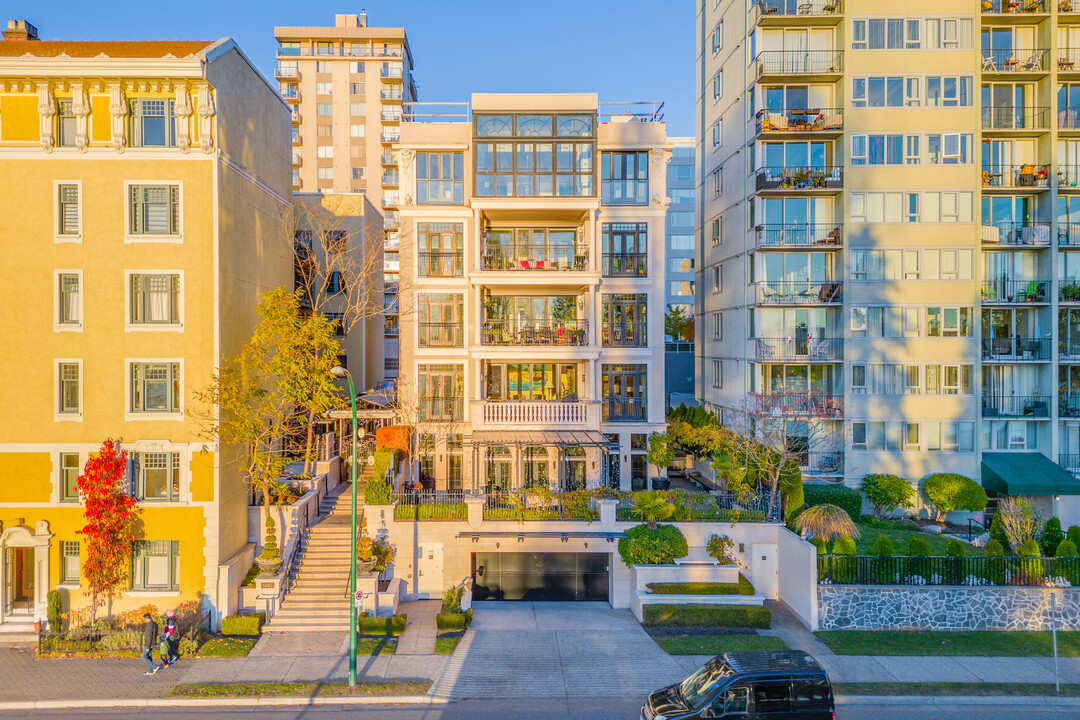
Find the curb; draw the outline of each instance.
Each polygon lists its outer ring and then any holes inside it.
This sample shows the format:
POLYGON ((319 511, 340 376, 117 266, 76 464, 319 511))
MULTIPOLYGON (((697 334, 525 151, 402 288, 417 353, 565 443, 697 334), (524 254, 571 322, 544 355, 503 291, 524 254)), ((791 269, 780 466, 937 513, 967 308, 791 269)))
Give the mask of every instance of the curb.
POLYGON ((1007 695, 993 696, 920 696, 916 695, 904 696, 884 696, 865 695, 861 696, 837 696, 833 699, 837 705, 909 705, 913 703, 946 707, 963 705, 967 706, 971 705, 990 706, 1005 704, 1012 706, 1073 707, 1080 707, 1080 697, 1028 696, 1011 696, 1007 695))
POLYGON ((0 702, 0 711, 75 709, 84 708, 158 708, 181 707, 247 707, 341 705, 388 705, 439 706, 448 704, 450 699, 421 695, 404 696, 299 697, 205 698, 175 698, 42 700, 18 702, 0 702))

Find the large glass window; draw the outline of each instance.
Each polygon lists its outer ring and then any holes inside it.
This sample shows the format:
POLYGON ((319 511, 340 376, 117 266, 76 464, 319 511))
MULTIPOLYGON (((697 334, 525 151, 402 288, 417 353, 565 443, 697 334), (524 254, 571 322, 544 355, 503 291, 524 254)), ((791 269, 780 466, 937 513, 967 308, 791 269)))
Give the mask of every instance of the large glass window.
POLYGON ((647 223, 603 223, 602 228, 603 271, 605 276, 629 276, 642 277, 647 275, 647 223))
POLYGON ((418 275, 422 277, 461 277, 463 270, 463 223, 417 223, 418 275))
POLYGON ((180 453, 152 452, 138 452, 135 457, 135 472, 136 476, 135 489, 135 497, 142 501, 150 500, 175 501, 179 499, 180 453))
POLYGON ((604 364, 602 368, 602 378, 603 408, 602 419, 607 422, 640 422, 646 419, 647 366, 642 364, 622 364, 610 365, 604 364))
POLYGON ((130 201, 130 233, 134 235, 178 235, 180 223, 179 185, 132 185, 130 201))
POLYGON ((59 403, 58 412, 62 414, 79 414, 81 410, 80 364, 73 362, 58 363, 59 403))
POLYGON ((601 160, 602 196, 602 204, 648 204, 648 153, 643 151, 636 152, 615 152, 603 153, 601 160))
POLYGON ((69 99, 60 99, 57 104, 57 144, 61 147, 74 147, 76 144, 76 124, 77 120, 72 108, 73 101, 69 99))
POLYGON ((421 293, 417 295, 418 309, 418 343, 420 347, 461 347, 463 343, 463 296, 459 294, 439 293, 421 293))
POLYGON ((588 266, 588 250, 577 228, 493 228, 484 233, 482 264, 483 270, 585 270, 588 266))
POLYGON ((478 115, 475 120, 476 138, 507 138, 501 142, 476 141, 476 195, 483 197, 497 196, 538 197, 594 195, 593 180, 595 146, 594 133, 595 117, 590 115, 478 115), (586 141, 568 141, 569 138, 582 138, 586 141))
POLYGON ((131 412, 168 412, 180 412, 180 372, 179 363, 131 363, 131 412))
POLYGON ((417 204, 450 204, 459 205, 463 203, 464 172, 463 167, 463 154, 459 152, 419 152, 416 157, 417 169, 417 204))
POLYGON ((487 363, 484 369, 485 385, 485 399, 495 401, 575 401, 579 400, 578 377, 578 365, 568 363, 487 363))
POLYGON ((179 540, 151 541, 141 540, 133 543, 132 556, 132 588, 136 590, 158 590, 175 591, 179 590, 179 540))
POLYGON ((463 416, 463 365, 449 364, 422 364, 418 366, 418 381, 417 386, 421 421, 460 421, 463 416))
POLYGON ((60 546, 61 562, 60 566, 61 574, 61 583, 70 584, 78 584, 80 575, 80 566, 79 541, 61 541, 60 546))
POLYGON ((179 307, 180 279, 178 274, 137 274, 131 276, 131 324, 174 324, 180 322, 179 307))
POLYGON ((81 468, 78 453, 60 453, 59 459, 60 465, 60 497, 61 501, 79 501, 79 496, 77 486, 77 482, 81 468))
POLYGON ((129 144, 133 147, 174 147, 176 143, 176 120, 173 100, 140 98, 131 100, 129 105, 130 127, 129 144))
POLYGON ((604 346, 629 346, 644 347, 647 343, 647 316, 648 294, 603 294, 601 316, 602 323, 602 341, 604 346))

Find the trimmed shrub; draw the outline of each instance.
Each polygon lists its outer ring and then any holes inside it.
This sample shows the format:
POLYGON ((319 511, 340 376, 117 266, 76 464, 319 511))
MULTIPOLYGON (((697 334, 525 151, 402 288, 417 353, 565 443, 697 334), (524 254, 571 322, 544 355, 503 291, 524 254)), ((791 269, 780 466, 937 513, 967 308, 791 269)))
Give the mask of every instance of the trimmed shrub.
POLYGON ((909 539, 905 549, 905 554, 910 557, 929 557, 931 553, 930 545, 926 539, 918 536, 909 539))
POLYGON ((471 607, 468 611, 462 612, 442 612, 436 615, 436 623, 438 631, 464 631, 470 626, 473 616, 473 611, 471 607))
POLYGON ((914 505, 915 493, 914 489, 906 479, 893 474, 869 474, 862 479, 861 489, 866 495, 868 500, 874 505, 874 513, 876 517, 882 517, 885 512, 891 511, 897 507, 910 507, 914 505))
POLYGON ((963 561, 962 559, 965 555, 965 551, 964 544, 955 538, 948 541, 945 552, 946 559, 943 564, 944 566, 944 579, 947 584, 957 584, 962 581, 963 561))
POLYGON ((257 636, 261 634, 261 627, 265 624, 266 616, 265 612, 259 612, 248 615, 236 615, 228 616, 222 619, 221 630, 221 634, 226 635, 257 636))
POLYGON ((649 592, 655 594, 702 595, 753 595, 755 592, 754 585, 740 573, 738 583, 694 582, 672 583, 649 583, 645 586, 649 592))
POLYGON ((1069 557, 1074 558, 1078 556, 1077 546, 1070 540, 1063 540, 1058 546, 1056 550, 1055 557, 1061 558, 1062 557, 1069 557))
POLYGON ((1080 560, 1077 560, 1078 552, 1076 545, 1070 540, 1066 539, 1059 543, 1056 552, 1055 557, 1061 559, 1068 559, 1063 562, 1059 561, 1057 564, 1058 570, 1057 575, 1063 575, 1074 587, 1080 584, 1080 560))
POLYGON ((627 529, 626 537, 619 539, 618 548, 620 556, 626 565, 641 564, 671 564, 677 558, 685 557, 688 552, 688 544, 682 532, 675 525, 658 525, 656 531, 651 531, 646 524, 627 529))
POLYGON ((52 632, 62 632, 62 625, 63 611, 61 594, 59 590, 54 589, 47 592, 47 615, 48 629, 52 632))
POLYGON ((729 537, 720 535, 712 534, 708 539, 706 546, 706 553, 711 557, 715 559, 722 564, 736 564, 732 552, 735 543, 729 537))
POLYGON ((906 564, 906 571, 908 575, 918 575, 929 581, 931 575, 930 563, 928 558, 931 554, 931 550, 927 540, 918 536, 914 536, 909 541, 905 549, 905 553, 908 557, 906 564))
POLYGON ((1028 582, 1038 582, 1043 576, 1042 552, 1038 544, 1033 538, 1029 538, 1024 544, 1021 550, 1021 569, 1022 577, 1026 578, 1028 582))
POLYGON ((989 531, 989 535, 992 540, 996 540, 1004 549, 1009 545, 1006 533, 1004 527, 1004 515, 1000 512, 995 512, 990 524, 989 531))
POLYGON ((855 581, 857 573, 857 562, 852 556, 856 555, 856 545, 852 538, 845 536, 839 536, 833 543, 833 554, 832 565, 833 578, 838 582, 850 583, 855 581))
POLYGON ((253 563, 241 583, 241 587, 254 587, 256 578, 258 577, 261 571, 257 564, 258 563, 253 563))
POLYGON ((1073 525, 1069 527, 1066 533, 1066 539, 1070 540, 1078 548, 1080 548, 1080 526, 1073 525))
POLYGON ((923 494, 936 510, 936 520, 943 521, 948 512, 958 510, 982 511, 987 505, 987 492, 975 481, 962 475, 951 473, 935 473, 924 479, 922 485, 923 494))
POLYGON ((873 544, 871 552, 876 558, 872 562, 874 577, 879 584, 893 584, 895 577, 897 561, 893 560, 895 553, 895 546, 891 539, 884 535, 878 535, 873 544))
POLYGON ((819 560, 818 565, 818 581, 820 582, 825 579, 826 569, 825 565, 819 561, 821 557, 827 554, 827 546, 826 542, 823 538, 813 537, 808 540, 809 542, 816 547, 819 560))
POLYGON ((949 540, 946 547, 945 554, 946 557, 955 558, 961 558, 965 556, 965 548, 963 543, 959 540, 954 538, 949 540))
POLYGON ((660 604, 643 606, 643 626, 666 626, 685 627, 690 626, 739 627, 767 629, 771 626, 771 612, 765 606, 711 605, 673 605, 660 604))
POLYGON ((1051 517, 1044 526, 1042 534, 1039 540, 1039 544, 1044 557, 1054 557, 1058 546, 1065 538, 1059 518, 1055 517, 1051 517))
POLYGON ((842 486, 808 484, 803 487, 806 504, 809 507, 825 504, 834 504, 845 510, 852 519, 857 519, 862 515, 863 497, 859 491, 842 486))
POLYGON ((871 554, 880 557, 892 557, 895 553, 895 546, 892 540, 887 535, 878 535, 872 546, 871 554))
POLYGON ((462 613, 460 604, 464 591, 464 586, 460 585, 449 588, 445 591, 442 604, 442 613, 453 614, 462 613))
POLYGON ((366 613, 357 618, 357 633, 364 635, 399 635, 404 631, 407 620, 407 615, 403 613, 387 618, 380 618, 372 617, 366 613))
POLYGON ((364 505, 389 505, 392 500, 392 489, 390 484, 384 481, 373 479, 365 484, 363 489, 364 501, 364 505))
POLYGON ((985 579, 989 582, 995 585, 1000 585, 1004 583, 1005 568, 1004 551, 1004 545, 998 540, 991 537, 984 550, 987 560, 986 566, 987 570, 985 579))

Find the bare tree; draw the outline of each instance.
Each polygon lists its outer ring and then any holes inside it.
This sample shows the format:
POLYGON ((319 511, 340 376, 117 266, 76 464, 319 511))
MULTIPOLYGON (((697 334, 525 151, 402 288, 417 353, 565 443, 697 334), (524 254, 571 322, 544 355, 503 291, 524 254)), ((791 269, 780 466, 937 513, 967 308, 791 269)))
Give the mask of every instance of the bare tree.
POLYGON ((407 460, 404 478, 405 483, 413 483, 412 464, 419 461, 422 455, 433 452, 441 437, 460 432, 464 407, 464 390, 460 380, 447 392, 431 392, 431 388, 419 388, 419 378, 412 382, 399 383, 396 400, 393 406, 397 424, 409 427, 409 456, 407 460))

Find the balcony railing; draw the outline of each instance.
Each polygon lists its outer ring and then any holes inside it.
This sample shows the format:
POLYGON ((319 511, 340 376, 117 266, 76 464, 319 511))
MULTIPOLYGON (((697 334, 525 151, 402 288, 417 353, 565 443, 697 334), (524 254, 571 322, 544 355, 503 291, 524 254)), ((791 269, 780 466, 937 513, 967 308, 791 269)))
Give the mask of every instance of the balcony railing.
POLYGON ((281 78, 299 78, 298 67, 283 67, 279 65, 275 69, 275 76, 281 78))
POLYGON ((1006 106, 1002 107, 982 107, 982 130, 1046 130, 1050 109, 1046 107, 1021 107, 1006 106))
POLYGON ((1080 222, 1058 222, 1058 241, 1059 245, 1074 246, 1080 246, 1080 222))
POLYGON ((1065 107, 1059 107, 1057 121, 1058 129, 1067 130, 1080 130, 1080 107, 1070 106, 1065 107))
POLYGON ((1049 223, 1020 221, 1016 222, 1007 221, 982 224, 980 233, 981 241, 985 244, 995 244, 1015 246, 1046 246, 1050 245, 1051 232, 1049 223))
POLYGON ((403 77, 403 70, 400 68, 384 68, 386 67, 380 69, 380 78, 387 78, 398 79, 403 77))
POLYGON ((463 347, 463 323, 429 323, 420 322, 418 326, 418 346, 423 347, 463 347))
POLYGON ((602 405, 602 421, 607 422, 642 422, 647 420, 647 406, 644 398, 605 398, 602 405))
POLYGON ((1047 290, 1050 283, 1045 280, 1022 280, 1001 279, 984 281, 981 287, 981 296, 984 304, 1005 304, 1039 302, 1038 303, 1048 302, 1047 290))
POLYGON ((988 166, 982 172, 982 188, 1021 188, 1044 189, 1049 187, 1050 165, 1023 164, 1023 165, 988 166))
POLYGON ((379 96, 383 99, 402 99, 403 94, 401 88, 397 86, 386 86, 381 91, 379 96))
POLYGON ((1058 396, 1058 415, 1062 418, 1080 418, 1080 394, 1067 394, 1058 396))
POLYGON ((380 113, 380 118, 382 122, 400 122, 402 116, 400 112, 396 112, 385 110, 380 113))
POLYGON ((540 401, 503 402, 488 401, 483 404, 483 421, 487 424, 554 424, 558 425, 569 424, 581 424, 587 422, 587 405, 582 402, 540 401))
POLYGON ((383 143, 395 143, 400 141, 400 132, 382 132, 379 140, 383 143))
POLYGON ((381 178, 381 185, 390 186, 395 186, 399 185, 400 177, 399 173, 395 172, 389 172, 383 174, 381 178))
POLYGON ((823 583, 832 585, 927 586, 1000 586, 1045 588, 1050 578, 1080 578, 1080 557, 1007 557, 889 556, 852 556, 822 555, 817 557, 817 572, 823 583))
POLYGON ((809 167, 787 166, 766 166, 757 169, 756 182, 756 190, 816 190, 843 189, 843 168, 839 166, 819 166, 809 167))
POLYGON ((748 397, 753 405, 753 412, 761 412, 776 416, 793 416, 832 419, 841 419, 844 415, 844 403, 843 396, 837 396, 811 391, 787 391, 789 392, 749 393, 748 397))
POLYGON ((396 165, 397 161, 393 154, 389 152, 384 152, 380 158, 380 163, 384 165, 396 165))
POLYGON ((647 322, 626 322, 624 323, 607 323, 602 326, 602 345, 610 347, 647 347, 647 322))
POLYGON ((983 14, 1010 14, 1033 13, 1043 13, 1048 12, 1046 0, 982 0, 981 5, 983 14))
POLYGON ((1057 58, 1057 67, 1060 72, 1068 73, 1080 71, 1080 48, 1068 47, 1059 48, 1057 58))
POLYGON ((802 75, 817 75, 838 74, 842 72, 843 50, 773 50, 760 52, 756 59, 758 76, 783 74, 802 75))
POLYGON ((982 49, 982 72, 987 73, 1008 73, 1039 72, 1047 70, 1047 57, 1048 51, 1044 49, 982 49))
POLYGON ((1058 190, 1069 190, 1073 191, 1080 190, 1080 166, 1063 165, 1059 165, 1057 171, 1058 190))
POLYGON ((827 246, 840 247, 842 239, 842 225, 830 223, 822 224, 811 224, 790 223, 786 224, 765 224, 756 226, 756 243, 758 248, 775 247, 816 247, 827 246))
POLYGON ((1080 303, 1080 280, 1074 279, 1059 280, 1058 293, 1059 300, 1064 303, 1080 303))
POLYGON ((300 93, 298 85, 294 83, 290 83, 281 87, 281 96, 286 99, 300 99, 300 93))
POLYGON ((1080 337, 1064 337, 1059 339, 1058 351, 1060 359, 1074 362, 1080 358, 1080 337))
POLYGON ((418 253, 418 275, 422 277, 463 277, 463 253, 447 253, 437 252, 435 253, 418 253))
POLYGON ((428 421, 459 422, 464 418, 462 398, 458 397, 449 398, 435 397, 422 397, 418 404, 420 420, 428 421))
POLYGON ((603 276, 608 277, 647 277, 647 255, 643 253, 603 253, 602 260, 603 276))
POLYGON ((841 10, 840 0, 758 0, 757 4, 758 18, 797 16, 834 16, 840 14, 841 10))
POLYGON ((982 417, 987 418, 999 417, 1016 418, 1022 417, 1049 418, 1049 402, 1047 398, 1042 396, 991 395, 984 392, 982 403, 982 417))
POLYGON ((838 361, 843 359, 843 339, 837 338, 788 337, 784 338, 769 339, 761 338, 756 340, 756 360, 763 362, 767 361, 792 360, 813 362, 818 361, 838 361))
POLYGON ((513 247, 488 245, 485 249, 485 254, 481 256, 481 268, 486 271, 521 270, 537 271, 584 270, 588 269, 588 253, 584 248, 576 249, 569 245, 564 248, 541 244, 519 244, 513 247))
POLYGON ((1012 361, 1047 361, 1051 359, 1051 342, 1050 338, 1028 337, 983 337, 982 342, 982 359, 987 360, 1012 361))
POLYGON ((776 281, 757 281, 757 303, 767 305, 790 304, 798 305, 821 304, 839 304, 842 300, 842 283, 831 281, 802 281, 774 280, 776 281))
POLYGON ((805 132, 838 131, 843 130, 843 108, 792 108, 790 109, 761 109, 757 115, 757 133, 762 134, 788 132, 805 132))
POLYGON ((481 345, 506 346, 522 345, 537 346, 556 346, 560 345, 583 346, 588 344, 588 320, 582 319, 529 321, 525 322, 514 319, 495 319, 484 321, 481 336, 481 345))
POLYGON ((1059 454, 1058 464, 1063 468, 1074 474, 1080 474, 1080 454, 1059 454))
POLYGON ((844 472, 844 456, 842 452, 807 452, 800 455, 798 460, 803 476, 842 476, 844 472))

